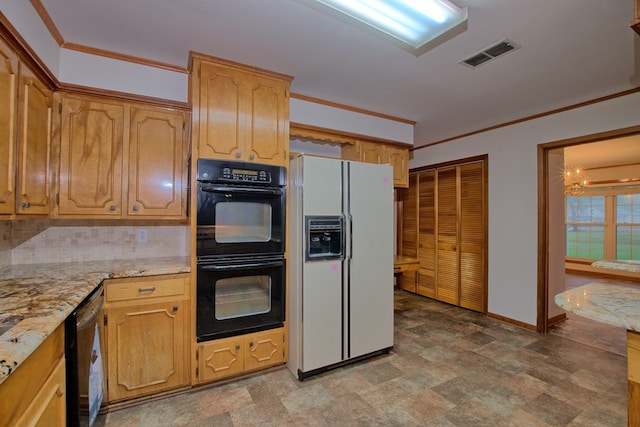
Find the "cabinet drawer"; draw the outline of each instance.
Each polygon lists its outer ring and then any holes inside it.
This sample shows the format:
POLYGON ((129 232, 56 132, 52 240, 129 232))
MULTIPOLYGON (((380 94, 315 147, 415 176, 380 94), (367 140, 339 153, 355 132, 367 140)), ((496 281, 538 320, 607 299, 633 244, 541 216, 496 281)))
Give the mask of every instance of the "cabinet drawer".
POLYGON ((185 282, 188 276, 174 276, 166 278, 161 278, 157 276, 133 280, 129 279, 117 279, 105 281, 105 296, 106 302, 111 302, 170 296, 179 296, 185 294, 185 282))

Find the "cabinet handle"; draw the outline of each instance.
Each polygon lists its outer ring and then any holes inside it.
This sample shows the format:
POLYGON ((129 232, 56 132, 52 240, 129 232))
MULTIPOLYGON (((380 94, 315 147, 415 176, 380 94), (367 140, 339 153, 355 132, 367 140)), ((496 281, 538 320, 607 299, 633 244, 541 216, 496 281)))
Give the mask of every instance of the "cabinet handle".
POLYGON ((137 212, 139 209, 138 205, 134 205, 132 209, 134 212, 137 212))
POLYGON ((240 152, 236 152, 235 156, 237 157, 235 158, 240 158, 241 157, 241 153, 240 152))
POLYGON ((151 292, 155 291, 156 287, 147 287, 145 288, 139 288, 139 293, 147 292, 151 292))
POLYGON ((452 251, 456 251, 457 249, 456 245, 454 244, 455 245, 451 245, 451 249, 452 251))
POLYGON ((110 211, 114 211, 116 210, 116 206, 114 205, 110 205, 109 208, 110 211))
POLYGON ((22 204, 21 202, 21 207, 25 208, 29 208, 30 207, 30 203, 28 202, 23 202, 22 204))

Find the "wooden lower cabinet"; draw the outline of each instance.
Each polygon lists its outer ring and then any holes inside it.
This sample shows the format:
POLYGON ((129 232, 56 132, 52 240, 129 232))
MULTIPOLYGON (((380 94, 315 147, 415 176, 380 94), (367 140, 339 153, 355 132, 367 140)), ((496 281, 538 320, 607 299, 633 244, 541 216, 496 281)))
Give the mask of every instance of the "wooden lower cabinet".
POLYGON ((189 315, 188 286, 188 275, 172 275, 132 279, 119 279, 105 281, 105 316, 107 351, 107 380, 108 402, 115 402, 189 386, 189 359, 188 352, 190 319, 189 315))
POLYGON ((273 330, 238 336, 198 344, 197 355, 198 366, 197 371, 197 379, 198 383, 208 382, 249 372, 284 363, 286 346, 284 328, 279 328, 273 330))
POLYGON ((61 325, 0 385, 0 426, 32 426, 61 427, 66 425, 66 391, 64 345, 64 325, 61 325))

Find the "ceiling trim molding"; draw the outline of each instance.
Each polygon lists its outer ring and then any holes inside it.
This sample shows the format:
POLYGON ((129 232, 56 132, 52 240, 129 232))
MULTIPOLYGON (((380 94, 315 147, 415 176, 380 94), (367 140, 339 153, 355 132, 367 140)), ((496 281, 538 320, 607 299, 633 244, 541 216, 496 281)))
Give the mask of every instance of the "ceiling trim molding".
POLYGON ((346 110, 368 115, 381 118, 403 123, 408 124, 415 126, 416 122, 414 121, 398 117, 372 111, 334 102, 297 93, 291 93, 290 97, 301 100, 346 110))
POLYGON ((57 44, 62 48, 89 54, 123 61, 181 73, 188 74, 187 68, 152 60, 142 58, 101 49, 82 45, 65 41, 51 17, 42 4, 40 0, 31 0, 31 3, 57 44))
POLYGON ((411 148, 410 151, 414 151, 466 137, 505 127, 532 120, 548 116, 594 104, 612 99, 629 95, 635 93, 640 92, 640 87, 635 88, 616 93, 591 100, 567 106, 530 116, 496 125, 447 138, 423 145, 411 148))

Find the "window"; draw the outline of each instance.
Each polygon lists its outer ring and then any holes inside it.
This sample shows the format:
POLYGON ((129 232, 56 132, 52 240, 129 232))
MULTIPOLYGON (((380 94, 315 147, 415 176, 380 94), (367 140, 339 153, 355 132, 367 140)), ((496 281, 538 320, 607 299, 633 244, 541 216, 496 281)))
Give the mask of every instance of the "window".
POLYGON ((605 200, 604 196, 568 196, 566 199, 566 256, 578 258, 599 259, 603 259, 604 255, 604 242, 605 200))
POLYGON ((640 260, 640 194, 629 194, 627 195, 620 195, 616 196, 616 258, 628 260, 640 260))
POLYGON ((640 193, 626 194, 566 196, 566 219, 565 223, 566 237, 566 256, 570 258, 579 258, 591 260, 604 259, 640 260, 640 193))

